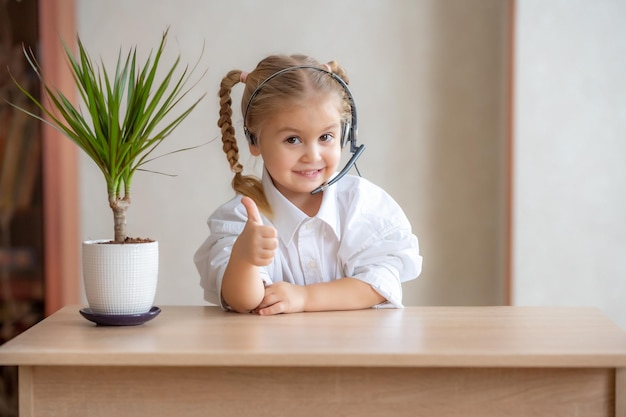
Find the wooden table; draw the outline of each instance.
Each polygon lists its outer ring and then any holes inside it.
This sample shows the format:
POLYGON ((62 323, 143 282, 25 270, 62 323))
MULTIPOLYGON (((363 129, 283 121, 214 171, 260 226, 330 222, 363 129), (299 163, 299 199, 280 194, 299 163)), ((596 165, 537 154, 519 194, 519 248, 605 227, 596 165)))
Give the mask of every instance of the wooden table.
POLYGON ((156 319, 137 327, 98 327, 79 316, 79 306, 66 307, 19 336, 0 347, 0 364, 19 365, 20 416, 59 416, 151 416, 272 416, 438 416, 626 416, 626 334, 595 308, 435 307, 296 314, 265 317, 223 312, 214 307, 165 307, 156 319))

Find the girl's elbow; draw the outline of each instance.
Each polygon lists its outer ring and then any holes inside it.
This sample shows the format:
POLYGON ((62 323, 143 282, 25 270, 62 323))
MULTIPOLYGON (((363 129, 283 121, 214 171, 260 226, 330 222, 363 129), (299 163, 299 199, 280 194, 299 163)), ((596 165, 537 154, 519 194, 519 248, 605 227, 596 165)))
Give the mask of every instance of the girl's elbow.
POLYGON ((264 292, 255 291, 242 292, 239 291, 234 294, 222 294, 224 300, 231 309, 239 313, 249 313, 256 309, 260 305, 262 301, 264 296, 264 292))

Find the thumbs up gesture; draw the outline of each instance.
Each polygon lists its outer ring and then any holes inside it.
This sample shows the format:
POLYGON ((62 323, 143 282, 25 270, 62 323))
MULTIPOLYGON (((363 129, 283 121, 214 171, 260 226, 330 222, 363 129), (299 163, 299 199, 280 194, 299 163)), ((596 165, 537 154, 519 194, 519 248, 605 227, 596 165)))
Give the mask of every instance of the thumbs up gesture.
POLYGON ((261 217, 256 204, 250 197, 242 197, 242 203, 246 210, 248 217, 246 224, 243 231, 238 238, 236 243, 238 254, 246 261, 251 264, 258 266, 265 266, 271 263, 274 257, 274 252, 278 246, 277 233, 276 229, 271 226, 263 225, 261 217))

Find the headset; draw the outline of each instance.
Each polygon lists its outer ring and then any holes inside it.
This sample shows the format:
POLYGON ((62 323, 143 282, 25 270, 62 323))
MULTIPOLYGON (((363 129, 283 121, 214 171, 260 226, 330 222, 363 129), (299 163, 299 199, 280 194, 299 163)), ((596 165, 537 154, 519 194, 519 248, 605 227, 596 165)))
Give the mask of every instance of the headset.
POLYGON ((342 123, 341 144, 342 149, 349 141, 352 156, 342 170, 330 180, 313 190, 310 194, 315 194, 324 191, 330 186, 338 181, 349 172, 365 149, 365 145, 362 144, 357 147, 357 135, 358 131, 357 124, 357 115, 356 108, 352 94, 346 82, 336 74, 325 69, 314 66, 304 65, 284 68, 271 75, 258 85, 251 95, 246 106, 243 116, 244 128, 244 132, 248 142, 252 145, 256 144, 256 137, 248 129, 246 124, 248 112, 252 102, 263 86, 273 79, 287 72, 302 69, 311 69, 326 73, 336 81, 344 90, 350 106, 351 116, 351 120, 342 123))

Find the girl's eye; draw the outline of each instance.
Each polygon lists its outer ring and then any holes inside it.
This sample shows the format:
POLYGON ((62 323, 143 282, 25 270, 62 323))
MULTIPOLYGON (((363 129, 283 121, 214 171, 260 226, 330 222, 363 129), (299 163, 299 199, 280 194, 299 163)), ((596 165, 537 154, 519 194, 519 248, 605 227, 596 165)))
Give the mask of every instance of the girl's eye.
POLYGON ((294 136, 295 137, 290 137, 285 140, 286 143, 291 144, 296 144, 300 143, 300 139, 299 138, 294 136))
POLYGON ((329 142, 333 140, 334 138, 332 134, 322 134, 324 135, 320 136, 320 141, 325 142, 329 142))

